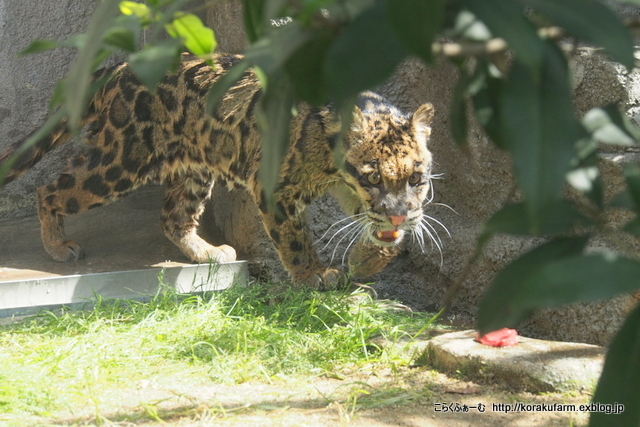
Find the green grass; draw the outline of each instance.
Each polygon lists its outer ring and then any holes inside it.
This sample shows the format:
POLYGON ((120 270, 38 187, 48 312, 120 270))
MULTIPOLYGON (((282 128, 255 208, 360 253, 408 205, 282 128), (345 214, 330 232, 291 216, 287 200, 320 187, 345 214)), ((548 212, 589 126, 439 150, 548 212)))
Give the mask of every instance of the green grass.
POLYGON ((274 301, 262 287, 234 288, 221 293, 196 296, 184 296, 169 292, 161 293, 145 303, 128 301, 98 301, 92 310, 78 311, 46 312, 0 328, 0 423, 4 420, 20 426, 17 420, 33 417, 54 420, 62 414, 90 414, 100 421, 103 403, 120 390, 147 381, 169 384, 182 378, 230 385, 254 381, 266 383, 316 377, 339 377, 341 368, 377 364, 381 367, 392 367, 409 363, 403 356, 371 344, 371 338, 384 337, 391 341, 416 335, 432 319, 427 315, 395 312, 361 294, 355 297, 341 293, 320 293, 303 290, 288 290, 274 301))

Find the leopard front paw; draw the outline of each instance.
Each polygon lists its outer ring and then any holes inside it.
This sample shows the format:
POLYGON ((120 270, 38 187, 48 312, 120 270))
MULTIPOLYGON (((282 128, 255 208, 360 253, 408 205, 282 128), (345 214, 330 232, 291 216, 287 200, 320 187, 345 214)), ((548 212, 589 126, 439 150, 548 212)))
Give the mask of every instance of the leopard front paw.
POLYGON ((183 253, 193 261, 200 263, 207 263, 212 262, 219 263, 223 263, 235 261, 237 258, 236 250, 232 247, 227 245, 215 246, 209 244, 203 241, 196 241, 182 247, 183 253))
POLYGON ((338 289, 344 285, 345 281, 345 277, 339 270, 331 268, 324 269, 326 270, 315 273, 310 276, 303 282, 305 286, 321 291, 328 291, 338 289))
POLYGON ((217 249, 216 261, 220 263, 232 262, 237 260, 237 254, 234 248, 228 245, 222 245, 214 248, 217 249))
POLYGON ((200 262, 209 262, 213 261, 217 263, 223 263, 236 261, 237 257, 236 251, 233 247, 226 245, 216 246, 211 246, 201 253, 198 260, 200 262))

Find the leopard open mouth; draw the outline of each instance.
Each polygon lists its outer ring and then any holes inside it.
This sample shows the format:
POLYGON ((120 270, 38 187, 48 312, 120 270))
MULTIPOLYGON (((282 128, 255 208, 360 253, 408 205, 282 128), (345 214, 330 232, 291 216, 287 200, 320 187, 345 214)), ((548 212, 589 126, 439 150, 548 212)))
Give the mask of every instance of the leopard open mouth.
POLYGON ((384 231, 380 230, 373 232, 373 236, 378 240, 385 243, 394 243, 398 241, 402 236, 402 231, 397 229, 390 230, 384 231))

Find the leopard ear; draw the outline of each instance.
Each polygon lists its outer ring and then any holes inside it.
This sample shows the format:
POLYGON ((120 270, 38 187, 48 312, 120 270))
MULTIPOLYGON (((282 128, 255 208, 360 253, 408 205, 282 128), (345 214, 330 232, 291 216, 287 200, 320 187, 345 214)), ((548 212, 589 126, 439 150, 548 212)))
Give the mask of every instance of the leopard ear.
POLYGON ((431 132, 431 124, 433 120, 434 116, 434 106, 430 103, 425 103, 418 108, 412 115, 412 124, 414 132, 417 138, 422 139, 425 143, 430 136, 431 132))
POLYGON ((364 114, 360 108, 356 105, 354 108, 352 119, 350 127, 350 130, 354 132, 362 132, 365 127, 364 124, 365 121, 364 114))
POLYGON ((363 111, 357 106, 355 106, 353 111, 352 118, 349 130, 345 136, 344 140, 344 144, 346 148, 350 148, 350 147, 359 143, 362 139, 363 132, 365 128, 365 119, 363 111))

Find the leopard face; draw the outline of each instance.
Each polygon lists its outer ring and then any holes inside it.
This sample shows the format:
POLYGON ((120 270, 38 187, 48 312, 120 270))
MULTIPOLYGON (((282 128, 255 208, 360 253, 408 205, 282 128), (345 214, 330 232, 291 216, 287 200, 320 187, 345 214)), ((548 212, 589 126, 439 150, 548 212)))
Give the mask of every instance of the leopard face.
POLYGON ((360 204, 354 207, 354 220, 360 223, 362 236, 371 243, 384 247, 391 247, 400 243, 407 233, 412 233, 419 242, 423 242, 422 233, 427 226, 423 224, 423 205, 428 202, 431 194, 431 172, 432 156, 427 146, 434 109, 431 104, 424 104, 412 114, 406 115, 384 102, 373 93, 362 97, 356 108, 351 129, 347 136, 344 168, 342 172, 344 181, 360 204))

